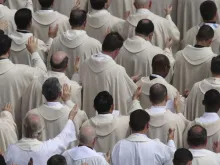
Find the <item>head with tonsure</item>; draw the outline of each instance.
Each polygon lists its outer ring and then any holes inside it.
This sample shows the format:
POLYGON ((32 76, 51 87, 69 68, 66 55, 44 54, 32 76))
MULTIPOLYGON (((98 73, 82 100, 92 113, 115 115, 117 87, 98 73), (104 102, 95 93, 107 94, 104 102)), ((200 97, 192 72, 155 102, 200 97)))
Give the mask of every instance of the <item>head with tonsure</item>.
POLYGON ((47 165, 67 165, 67 163, 65 157, 61 155, 55 155, 51 157, 50 157, 47 162, 47 165))
POLYGON ((21 8, 23 9, 20 9, 16 12, 14 17, 15 23, 17 27, 17 29, 22 30, 29 30, 31 29, 32 21, 32 14, 31 10, 26 8, 21 8))
POLYGON ((154 25, 152 21, 147 19, 143 19, 139 21, 137 26, 135 30, 136 35, 140 36, 146 40, 149 41, 151 41, 153 37, 154 29, 154 25))
POLYGON ((97 136, 95 131, 92 127, 88 126, 84 126, 86 127, 82 127, 80 130, 79 137, 79 141, 80 145, 85 146, 92 148, 94 148, 94 146, 97 140, 97 136))
POLYGON ((72 10, 70 14, 69 22, 73 30, 74 29, 80 29, 84 30, 86 25, 87 14, 86 11, 82 10, 72 10))
POLYGON ((178 148, 180 149, 177 149, 174 155, 173 164, 174 165, 192 165, 193 156, 191 152, 187 149, 183 148, 178 148))
POLYGON ((200 45, 206 47, 210 47, 211 44, 214 36, 214 32, 213 28, 208 25, 204 25, 202 26, 201 26, 197 35, 196 34, 197 45, 200 45))
POLYGON ((216 89, 212 89, 208 91, 207 91, 204 96, 203 104, 205 107, 205 112, 210 113, 218 113, 218 112, 220 108, 220 95, 219 91, 215 90, 216 89))
POLYGON ((90 2, 92 9, 96 10, 100 10, 109 8, 111 1, 112 0, 90 0, 90 2))
POLYGON ((55 53, 51 56, 50 63, 52 71, 59 72, 65 72, 68 66, 68 60, 69 60, 68 56, 65 52, 59 51, 55 53))
POLYGON ((40 5, 41 5, 41 8, 44 9, 48 9, 52 7, 54 2, 54 0, 38 0, 40 5))
POLYGON ((204 1, 200 6, 200 13, 204 22, 211 23, 216 22, 217 20, 217 10, 218 10, 216 5, 215 2, 214 2, 211 0, 206 0, 208 1, 204 1))
POLYGON ((157 83, 153 85, 152 85, 150 89, 150 90, 149 94, 150 93, 149 97, 151 102, 153 106, 165 106, 168 99, 167 93, 167 89, 164 85, 157 83))
POLYGON ((152 1, 150 0, 135 0, 134 3, 135 8, 138 9, 142 9, 142 8, 146 9, 150 9, 152 5, 152 1))
POLYGON ((168 75, 170 68, 170 63, 168 57, 162 54, 159 54, 155 56, 154 57, 152 60, 152 73, 158 75, 162 76, 164 78, 168 75))

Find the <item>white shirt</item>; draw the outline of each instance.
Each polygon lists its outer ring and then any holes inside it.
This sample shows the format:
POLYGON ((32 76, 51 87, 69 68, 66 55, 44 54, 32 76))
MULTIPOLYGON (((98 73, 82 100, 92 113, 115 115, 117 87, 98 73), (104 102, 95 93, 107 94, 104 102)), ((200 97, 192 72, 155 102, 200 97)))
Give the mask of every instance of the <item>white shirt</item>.
POLYGON ((166 111, 166 106, 153 106, 149 109, 148 113, 149 111, 151 115, 165 113, 166 111))
POLYGON ((47 102, 47 106, 59 109, 60 109, 64 106, 59 102, 47 102))
POLYGON ((199 118, 199 122, 206 124, 213 123, 219 120, 219 117, 217 113, 206 113, 206 112, 203 114, 204 115, 199 118))

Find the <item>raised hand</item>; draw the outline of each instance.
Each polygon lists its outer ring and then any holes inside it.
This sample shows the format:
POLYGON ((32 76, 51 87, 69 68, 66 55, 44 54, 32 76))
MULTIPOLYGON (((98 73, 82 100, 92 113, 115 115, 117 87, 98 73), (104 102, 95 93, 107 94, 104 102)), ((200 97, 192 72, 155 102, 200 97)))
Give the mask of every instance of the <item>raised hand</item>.
POLYGON ((69 119, 72 120, 74 119, 78 111, 78 106, 76 104, 70 112, 69 115, 69 119))
POLYGON ((168 142, 170 140, 174 140, 175 129, 171 129, 171 127, 168 132, 168 142))
POLYGON ((28 43, 26 45, 27 50, 32 54, 37 51, 38 47, 38 39, 32 36, 32 38, 31 36, 28 40, 28 43))
POLYGON ((139 100, 140 96, 142 92, 142 88, 143 87, 139 86, 133 95, 132 100, 139 100))
POLYGON ((13 109, 13 107, 11 103, 7 103, 5 107, 1 109, 4 111, 7 111, 11 113, 12 113, 13 109))
POLYGON ((166 15, 170 15, 172 11, 172 5, 167 6, 164 10, 165 10, 166 15))
POLYGON ((63 86, 63 90, 62 95, 61 97, 64 102, 68 101, 69 99, 70 101, 71 95, 71 86, 68 86, 68 84, 64 84, 63 86))
POLYGON ((49 29, 48 34, 49 38, 54 38, 58 35, 57 34, 59 28, 58 23, 55 27, 54 29, 52 26, 49 26, 49 29))

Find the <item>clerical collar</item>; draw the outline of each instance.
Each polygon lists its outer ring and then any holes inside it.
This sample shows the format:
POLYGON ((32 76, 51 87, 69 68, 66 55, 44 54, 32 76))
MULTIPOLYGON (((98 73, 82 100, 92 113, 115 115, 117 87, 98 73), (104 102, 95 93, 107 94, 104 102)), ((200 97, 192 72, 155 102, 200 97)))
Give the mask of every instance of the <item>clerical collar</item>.
POLYGON ((6 60, 8 58, 0 58, 0 60, 6 60))
POLYGON ((219 27, 219 26, 220 25, 215 22, 204 22, 200 24, 199 27, 204 26, 202 25, 207 25, 211 27, 212 27, 213 31, 214 30, 219 27))
POLYGON ((150 76, 150 80, 153 80, 157 78, 164 78, 162 76, 155 74, 151 74, 150 76))
POLYGON ((198 48, 204 48, 206 46, 199 45, 197 44, 193 47, 198 48))
POLYGON ((80 147, 84 146, 91 149, 92 150, 94 149, 88 146, 82 145, 79 144, 78 147, 80 147))
POLYGON ((22 33, 31 33, 27 30, 22 30, 18 29, 15 31, 22 33))

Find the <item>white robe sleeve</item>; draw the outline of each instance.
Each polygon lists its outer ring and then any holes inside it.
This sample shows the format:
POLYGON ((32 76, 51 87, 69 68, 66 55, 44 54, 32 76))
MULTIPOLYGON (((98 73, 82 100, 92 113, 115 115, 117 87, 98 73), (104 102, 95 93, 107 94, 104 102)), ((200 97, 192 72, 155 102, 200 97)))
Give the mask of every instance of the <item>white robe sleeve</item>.
POLYGON ((136 110, 141 109, 143 109, 141 105, 140 106, 140 101, 138 100, 133 100, 129 106, 129 112, 128 110, 129 114, 130 114, 136 110))
POLYGON ((25 7, 29 9, 33 12, 33 4, 32 0, 27 0, 26 6, 25 7))
POLYGON ((166 16, 166 21, 167 19, 169 23, 166 25, 171 28, 168 29, 170 29, 169 32, 170 37, 172 37, 172 38, 175 42, 179 42, 180 38, 180 33, 177 27, 173 21, 172 20, 171 16, 169 15, 166 16))
POLYGON ((48 71, 47 70, 46 66, 40 56, 38 52, 34 52, 31 56, 31 63, 32 67, 37 68, 38 68, 44 72, 48 71))

